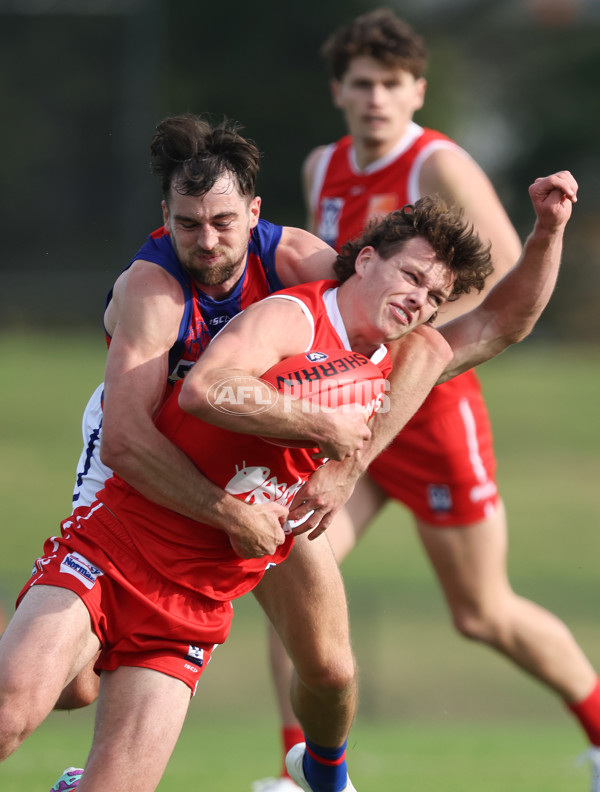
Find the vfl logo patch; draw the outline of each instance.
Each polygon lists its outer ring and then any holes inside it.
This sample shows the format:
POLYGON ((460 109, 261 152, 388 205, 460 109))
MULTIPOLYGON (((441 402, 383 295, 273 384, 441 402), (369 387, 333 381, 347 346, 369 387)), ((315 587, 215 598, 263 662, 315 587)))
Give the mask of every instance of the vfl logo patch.
POLYGON ((198 667, 202 667, 204 661, 203 657, 204 651, 202 648, 195 646, 189 644, 188 653, 185 658, 185 659, 198 666, 198 667))
POLYGON ((321 213, 317 234, 320 238, 333 247, 335 247, 339 233, 339 220, 344 204, 343 198, 323 198, 320 205, 321 213))
POLYGON ((104 574, 102 570, 92 564, 83 556, 78 553, 70 553, 61 561, 60 572, 72 575, 78 579, 84 584, 86 588, 91 589, 95 583, 98 577, 104 574))
POLYGON ((435 512, 447 512, 451 510, 453 504, 450 489, 447 485, 438 485, 430 484, 427 488, 427 498, 430 508, 435 512))

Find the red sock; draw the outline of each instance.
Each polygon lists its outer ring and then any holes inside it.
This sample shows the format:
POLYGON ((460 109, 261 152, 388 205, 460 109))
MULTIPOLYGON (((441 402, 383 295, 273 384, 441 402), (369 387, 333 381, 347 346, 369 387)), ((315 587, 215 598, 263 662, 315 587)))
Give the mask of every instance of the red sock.
POLYGON ((593 746, 600 746, 600 680, 598 680, 593 690, 588 696, 578 703, 574 704, 567 704, 568 709, 576 716, 593 746))
POLYGON ((299 726, 283 726, 281 730, 281 735, 284 753, 283 754, 283 763, 281 775, 283 777, 289 777, 285 763, 285 757, 290 749, 297 744, 305 741, 304 733, 299 726))

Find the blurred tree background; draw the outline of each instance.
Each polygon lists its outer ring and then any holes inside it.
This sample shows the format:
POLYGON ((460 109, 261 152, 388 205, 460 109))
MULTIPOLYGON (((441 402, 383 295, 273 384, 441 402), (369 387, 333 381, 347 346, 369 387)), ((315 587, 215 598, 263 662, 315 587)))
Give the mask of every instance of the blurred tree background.
MULTIPOLYGON (((189 111, 236 119, 264 153, 259 185, 265 218, 285 224, 304 224, 299 172, 303 158, 313 146, 333 140, 344 132, 341 115, 331 105, 326 75, 318 48, 338 24, 380 4, 353 0, 332 4, 308 0, 296 5, 273 0, 251 3, 208 4, 191 0, 0 0, 0 78, 2 97, 0 196, 3 225, 2 288, 0 292, 0 329, 100 325, 105 292, 151 230, 161 223, 159 191, 148 165, 148 148, 155 124, 166 114, 189 111)), ((535 177, 566 167, 580 182, 580 198, 568 230, 564 266, 557 291, 536 333, 550 340, 598 342, 600 335, 595 309, 600 302, 600 157, 598 152, 600 53, 600 3, 594 0, 407 0, 386 3, 425 36, 431 53, 428 101, 416 120, 444 131, 468 149, 489 174, 523 238, 534 220, 526 189, 535 177)))

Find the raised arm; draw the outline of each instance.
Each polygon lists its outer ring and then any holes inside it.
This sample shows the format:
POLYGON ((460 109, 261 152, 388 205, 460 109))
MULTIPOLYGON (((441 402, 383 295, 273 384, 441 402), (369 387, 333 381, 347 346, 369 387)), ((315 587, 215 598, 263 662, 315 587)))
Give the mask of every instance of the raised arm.
POLYGON ((516 266, 499 281, 476 309, 438 328, 451 347, 455 355, 439 381, 444 381, 495 356, 512 344, 519 342, 530 333, 549 300, 555 286, 561 260, 564 231, 572 212, 572 205, 577 199, 577 183, 569 171, 562 171, 536 180, 528 189, 536 215, 534 227, 525 244, 523 252, 516 266))

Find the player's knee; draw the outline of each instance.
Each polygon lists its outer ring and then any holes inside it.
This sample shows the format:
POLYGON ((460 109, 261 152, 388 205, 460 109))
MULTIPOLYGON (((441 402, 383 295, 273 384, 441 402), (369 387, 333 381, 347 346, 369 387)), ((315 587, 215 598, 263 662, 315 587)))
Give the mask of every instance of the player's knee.
POLYGON ((455 628, 461 636, 469 640, 487 643, 493 643, 499 631, 496 621, 492 614, 476 607, 475 608, 460 609, 453 612, 453 623, 455 628))
POLYGON ((34 730, 37 726, 40 719, 32 709, 28 707, 16 696, 0 690, 0 761, 11 755, 34 730))
POLYGON ((307 667, 296 669, 298 676, 306 687, 316 690, 328 691, 336 695, 344 695, 355 687, 357 675, 356 664, 353 656, 351 652, 314 663, 307 667))

